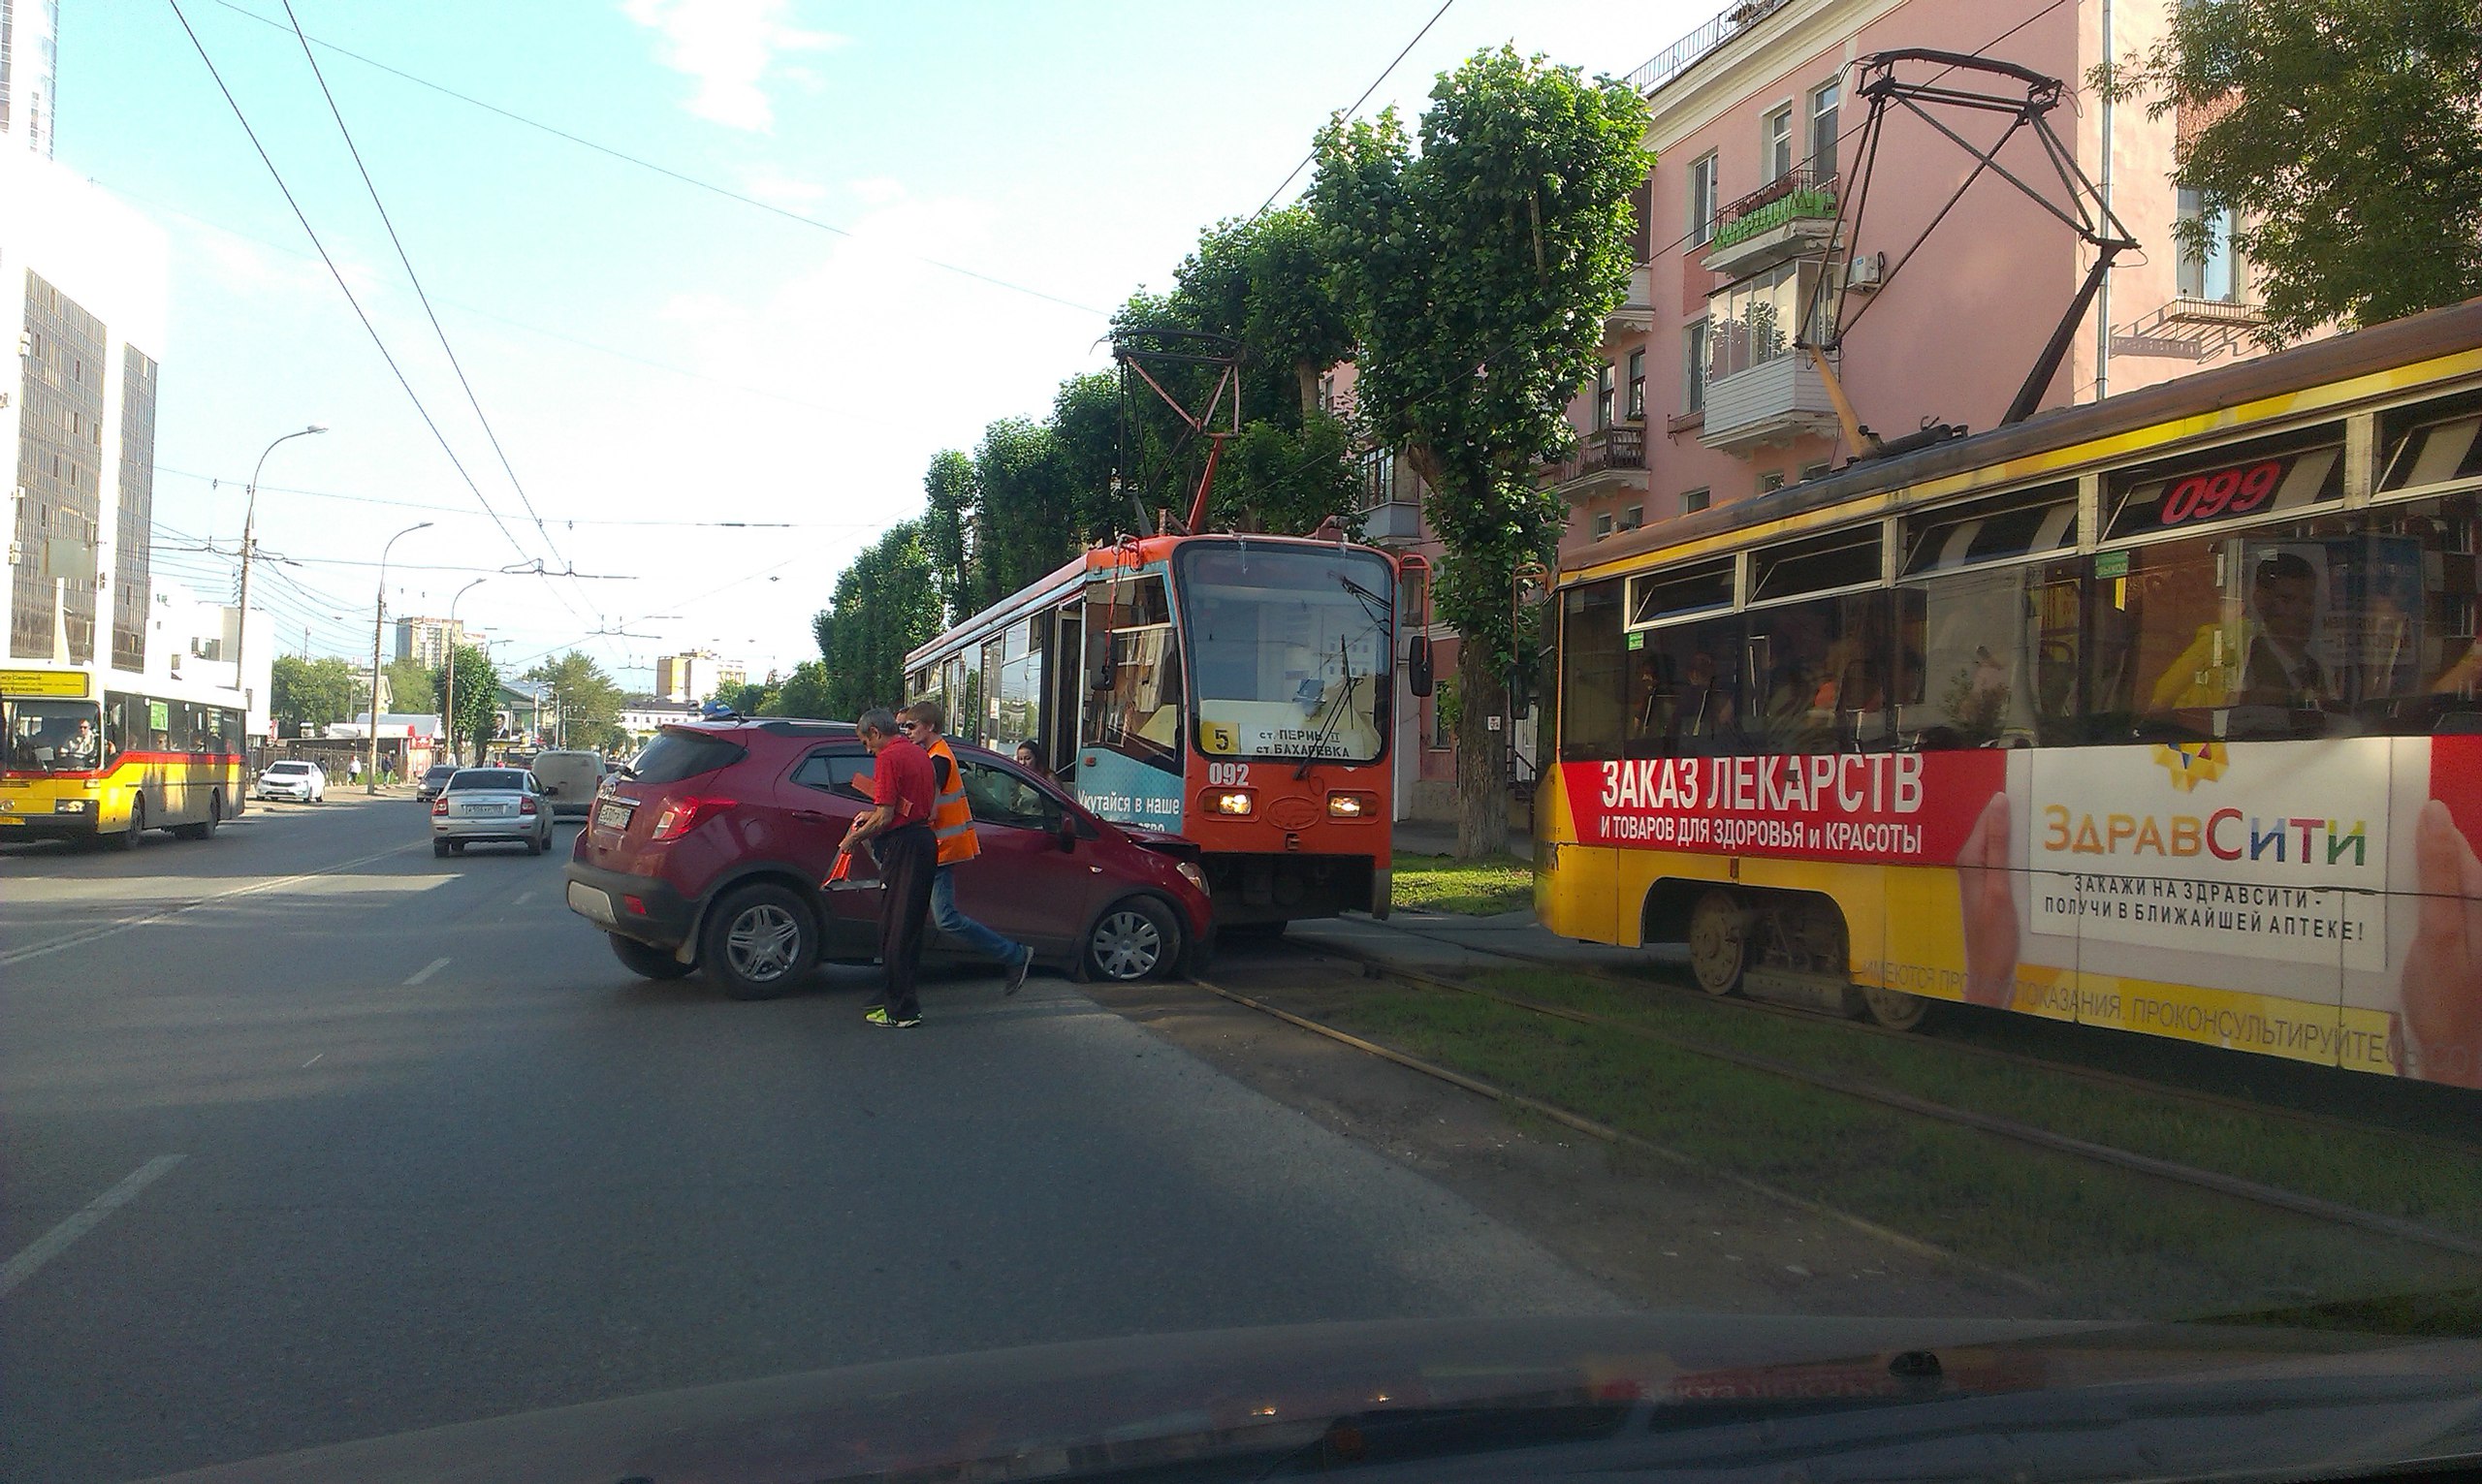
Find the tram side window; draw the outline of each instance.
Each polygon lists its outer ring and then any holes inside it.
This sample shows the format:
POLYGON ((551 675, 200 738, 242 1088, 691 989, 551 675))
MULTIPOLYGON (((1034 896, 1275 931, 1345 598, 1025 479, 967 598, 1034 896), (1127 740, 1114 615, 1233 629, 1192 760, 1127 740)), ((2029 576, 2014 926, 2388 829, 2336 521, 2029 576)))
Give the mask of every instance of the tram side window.
POLYGON ((2083 562, 2070 559, 1966 571, 1906 585, 1897 592, 1898 616, 1893 656, 1896 745, 1905 749, 1937 750, 1992 745, 2066 744, 2078 741, 2083 562))
POLYGON ((1562 619, 1567 688, 1558 701, 1563 761, 1604 761, 1622 756, 1625 661, 1638 657, 1625 650, 1624 643, 1645 643, 1646 634, 1622 634, 1622 583, 1614 581, 1571 589, 1563 595, 1562 619))
POLYGON ((1112 689, 1090 698, 1086 710, 1083 742, 1110 747, 1151 762, 1178 768, 1180 755, 1182 697, 1181 669, 1175 632, 1168 624, 1113 634, 1111 642, 1112 689))
POLYGON ((2362 722, 2374 730, 2402 733, 2482 732, 2482 599, 2476 592, 2482 566, 2482 495, 2466 494, 2402 505, 2373 507, 2366 514, 2365 534, 2355 548, 2341 552, 2341 586, 2356 601, 2352 610, 2330 619, 2330 646, 2349 670, 2349 692, 2362 722))
POLYGON ((1744 739, 1741 729, 1744 624, 1739 617, 1726 616, 1646 631, 1640 648, 1629 655, 1628 730, 1627 755, 1631 757, 1729 754, 1743 750, 1744 739))
POLYGON ((1883 749, 1893 745, 1891 650, 1892 595, 1883 590, 1814 599, 1748 613, 1746 691, 1751 703, 1741 720, 1746 742, 1764 753, 1795 753, 1883 749))

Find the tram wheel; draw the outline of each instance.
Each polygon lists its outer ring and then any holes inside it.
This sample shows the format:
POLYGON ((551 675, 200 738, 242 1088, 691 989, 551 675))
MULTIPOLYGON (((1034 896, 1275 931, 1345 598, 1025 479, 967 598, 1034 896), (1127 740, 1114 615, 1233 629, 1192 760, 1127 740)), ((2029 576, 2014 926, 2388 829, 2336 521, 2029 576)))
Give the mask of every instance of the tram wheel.
POLYGON ((1736 893, 1717 887, 1702 894, 1692 906, 1687 935, 1693 973, 1701 989, 1713 995, 1731 995, 1739 987, 1746 963, 1749 908, 1736 893))
POLYGON ((1920 1025, 1929 1013, 1931 1001, 1905 992, 1881 987, 1862 986, 1859 991, 1863 1006, 1871 1021, 1884 1027, 1896 1030, 1909 1030, 1920 1025))

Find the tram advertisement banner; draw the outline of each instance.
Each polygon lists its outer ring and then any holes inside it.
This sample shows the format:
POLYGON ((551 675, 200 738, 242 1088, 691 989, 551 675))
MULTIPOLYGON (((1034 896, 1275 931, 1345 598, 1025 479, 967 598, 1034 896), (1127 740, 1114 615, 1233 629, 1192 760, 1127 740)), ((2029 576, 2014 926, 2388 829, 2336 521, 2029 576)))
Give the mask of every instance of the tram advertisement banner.
POLYGON ((1818 892, 1837 900, 1851 933, 1854 976, 1863 983, 2301 1059, 2482 1088, 2482 735, 1939 752, 1639 760, 1562 764, 1564 792, 1578 844, 1739 857, 1744 882, 1818 892))

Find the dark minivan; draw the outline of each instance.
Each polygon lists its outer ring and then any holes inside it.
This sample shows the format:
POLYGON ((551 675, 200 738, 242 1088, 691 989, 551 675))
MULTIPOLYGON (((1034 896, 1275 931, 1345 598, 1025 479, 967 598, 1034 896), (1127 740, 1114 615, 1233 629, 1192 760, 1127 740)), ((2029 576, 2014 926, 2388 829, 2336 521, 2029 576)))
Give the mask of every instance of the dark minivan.
MULTIPOLYGON (((868 963, 875 957, 880 892, 820 890, 846 827, 869 805, 852 780, 870 771, 870 759, 849 725, 788 718, 670 724, 597 796, 567 868, 567 904, 605 931, 621 963, 647 978, 675 979, 699 968, 734 997, 764 998, 782 993, 821 961, 868 963)), ((982 852, 956 869, 959 907, 1074 976, 1132 980, 1172 973, 1201 953, 1210 939, 1211 909, 1193 844, 1177 837, 1131 829, 1098 818, 1038 774, 979 747, 953 742, 982 852)))

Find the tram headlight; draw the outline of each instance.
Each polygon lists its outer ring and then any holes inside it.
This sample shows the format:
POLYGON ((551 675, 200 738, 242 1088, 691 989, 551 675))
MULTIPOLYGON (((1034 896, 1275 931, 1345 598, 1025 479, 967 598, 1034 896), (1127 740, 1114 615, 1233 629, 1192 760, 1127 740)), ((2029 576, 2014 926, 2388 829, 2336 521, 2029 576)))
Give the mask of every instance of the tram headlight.
POLYGON ((81 798, 63 798, 54 800, 52 807, 55 813, 68 814, 82 814, 90 808, 92 801, 81 798))
POLYGON ((1245 789, 1211 793, 1207 801, 1209 809, 1217 814, 1235 817, 1246 817, 1254 812, 1254 795, 1245 789))
POLYGON ((1327 812, 1330 819, 1354 820, 1376 817, 1378 802, 1374 795, 1355 793, 1333 793, 1327 797, 1327 812))

